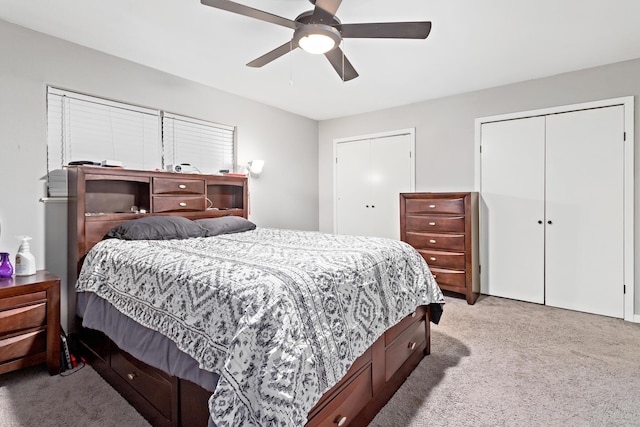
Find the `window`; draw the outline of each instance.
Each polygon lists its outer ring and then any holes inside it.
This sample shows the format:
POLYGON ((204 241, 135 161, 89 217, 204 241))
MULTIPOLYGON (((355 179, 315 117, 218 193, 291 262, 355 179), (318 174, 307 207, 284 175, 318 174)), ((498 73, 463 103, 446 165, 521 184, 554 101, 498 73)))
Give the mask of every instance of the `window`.
POLYGON ((129 169, 152 170, 164 170, 166 166, 184 163, 190 164, 202 173, 216 173, 223 168, 233 171, 235 163, 235 128, 156 110, 94 97, 49 87, 47 101, 48 135, 48 166, 50 196, 66 195, 66 181, 60 183, 61 169, 73 161, 83 161, 100 162, 104 160, 117 160, 129 169), (57 188, 53 189, 51 184, 56 182, 57 188))
POLYGON ((234 128, 215 124, 164 112, 162 120, 162 137, 164 148, 164 158, 165 164, 177 164, 186 163, 196 167, 203 173, 217 173, 221 170, 233 171, 235 162, 234 155, 234 128))

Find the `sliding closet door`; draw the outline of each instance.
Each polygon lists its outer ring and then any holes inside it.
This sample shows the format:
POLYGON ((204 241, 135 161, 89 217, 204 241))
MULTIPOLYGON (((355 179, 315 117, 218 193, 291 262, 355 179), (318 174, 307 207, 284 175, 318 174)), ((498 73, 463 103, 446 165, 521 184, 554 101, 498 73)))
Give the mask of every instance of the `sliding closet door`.
POLYGON ((623 106, 615 106, 547 116, 546 133, 546 210, 546 305, 621 318, 624 310, 623 281, 623 242, 624 175, 623 106))
POLYGON ((544 303, 544 153, 545 117, 528 118, 481 124, 481 182, 482 202, 481 206, 483 245, 481 256, 483 291, 492 295, 539 303, 544 303))

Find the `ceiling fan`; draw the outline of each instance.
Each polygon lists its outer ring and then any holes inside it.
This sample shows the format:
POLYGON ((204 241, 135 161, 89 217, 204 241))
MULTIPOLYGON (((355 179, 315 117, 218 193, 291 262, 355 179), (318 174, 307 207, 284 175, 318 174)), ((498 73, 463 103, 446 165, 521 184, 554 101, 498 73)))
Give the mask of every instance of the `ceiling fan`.
POLYGON ((248 63, 249 67, 261 67, 299 47, 308 52, 318 54, 324 54, 343 81, 347 81, 358 77, 358 73, 346 57, 339 46, 343 38, 387 38, 410 39, 426 39, 431 29, 431 22, 397 22, 342 24, 335 15, 340 5, 343 0, 308 0, 314 5, 314 9, 301 14, 293 20, 275 15, 247 6, 227 0, 201 0, 202 4, 257 19, 290 28, 294 30, 292 39, 271 51, 248 63))

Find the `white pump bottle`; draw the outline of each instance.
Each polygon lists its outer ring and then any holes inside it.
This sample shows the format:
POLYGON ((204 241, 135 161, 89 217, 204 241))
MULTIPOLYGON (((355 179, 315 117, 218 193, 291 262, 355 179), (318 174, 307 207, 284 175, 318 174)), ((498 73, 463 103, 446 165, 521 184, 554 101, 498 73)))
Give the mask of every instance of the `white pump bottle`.
POLYGON ((22 241, 15 258, 15 276, 27 276, 32 275, 36 273, 35 257, 30 251, 29 239, 30 241, 32 237, 26 236, 18 236, 22 241))

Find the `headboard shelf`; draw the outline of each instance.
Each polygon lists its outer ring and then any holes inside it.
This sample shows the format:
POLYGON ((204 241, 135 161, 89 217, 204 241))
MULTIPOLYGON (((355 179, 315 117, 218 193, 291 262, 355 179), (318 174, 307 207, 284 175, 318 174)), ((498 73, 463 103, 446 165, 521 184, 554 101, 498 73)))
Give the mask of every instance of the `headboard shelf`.
POLYGON ((128 220, 156 215, 176 215, 194 219, 217 217, 232 215, 248 218, 248 181, 246 177, 238 177, 198 174, 183 174, 168 172, 131 170, 127 169, 90 166, 76 166, 68 168, 68 277, 70 285, 74 287, 83 256, 115 226, 128 220))

